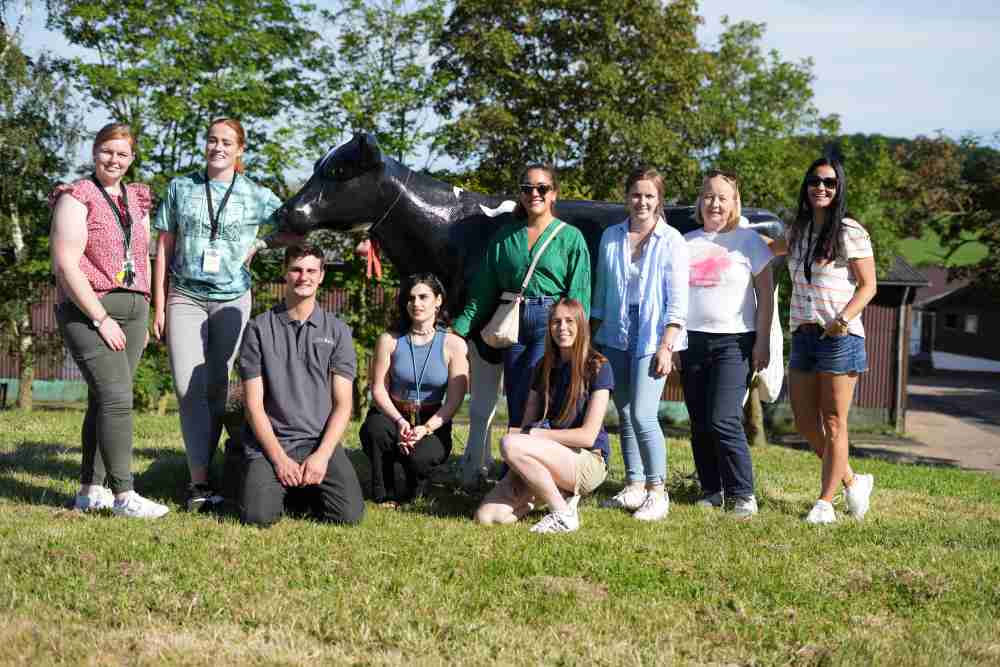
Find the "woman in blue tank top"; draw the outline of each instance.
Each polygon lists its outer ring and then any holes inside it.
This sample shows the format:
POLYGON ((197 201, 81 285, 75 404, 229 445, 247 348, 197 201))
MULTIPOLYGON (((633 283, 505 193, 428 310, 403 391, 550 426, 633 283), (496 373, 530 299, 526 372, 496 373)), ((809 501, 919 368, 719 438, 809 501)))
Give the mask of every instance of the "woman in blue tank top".
POLYGON ((443 307, 444 287, 434 274, 417 274, 409 277, 399 291, 397 324, 395 330, 382 334, 377 341, 371 383, 374 404, 361 428, 360 436, 363 449, 371 461, 372 497, 375 502, 386 502, 395 496, 395 463, 401 463, 406 477, 406 490, 397 499, 410 501, 421 492, 431 468, 446 461, 452 449, 451 420, 465 398, 469 376, 466 342, 447 330, 447 316, 443 307))

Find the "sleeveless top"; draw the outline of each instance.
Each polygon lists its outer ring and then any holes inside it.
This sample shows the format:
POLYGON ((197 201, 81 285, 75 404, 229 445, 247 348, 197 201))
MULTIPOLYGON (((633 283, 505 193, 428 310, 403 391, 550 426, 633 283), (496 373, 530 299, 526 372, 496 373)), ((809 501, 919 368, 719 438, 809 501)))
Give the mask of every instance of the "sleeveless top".
MULTIPOLYGON (((59 198, 65 193, 82 203, 87 209, 86 219, 87 239, 83 254, 80 259, 79 267, 89 282, 98 299, 115 289, 142 293, 148 301, 150 297, 150 277, 147 270, 147 261, 149 249, 149 238, 142 220, 148 216, 153 205, 153 194, 147 185, 139 183, 122 184, 127 190, 129 212, 133 222, 131 237, 131 251, 135 266, 135 283, 127 287, 116 280, 125 260, 124 235, 118 219, 96 186, 88 177, 71 183, 57 186, 49 198, 49 206, 54 208, 59 198)), ((123 206, 122 196, 111 196, 120 211, 123 206)), ((69 296, 59 291, 58 301, 65 302, 69 296)))
POLYGON ((390 360, 390 394, 394 399, 414 402, 419 399, 423 404, 443 403, 448 383, 448 369, 444 354, 444 342, 447 335, 445 331, 438 329, 430 342, 422 345, 412 345, 412 340, 409 334, 399 338, 390 360), (420 394, 417 393, 417 378, 420 379, 420 394))

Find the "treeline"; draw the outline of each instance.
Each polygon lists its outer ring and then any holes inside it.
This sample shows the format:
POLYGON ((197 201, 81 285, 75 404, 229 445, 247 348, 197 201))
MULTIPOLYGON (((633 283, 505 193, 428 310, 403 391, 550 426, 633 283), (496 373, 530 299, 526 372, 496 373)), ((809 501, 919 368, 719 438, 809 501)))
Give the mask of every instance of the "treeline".
POLYGON ((45 24, 68 40, 74 54, 27 56, 23 41, 25 12, 44 10, 39 2, 0 1, 0 272, 0 319, 18 354, 30 355, 28 304, 35 285, 48 280, 46 195, 72 168, 80 139, 88 142, 94 128, 83 128, 85 110, 132 124, 142 138, 133 176, 162 191, 169 179, 203 164, 203 132, 209 119, 222 115, 238 116, 249 131, 249 173, 286 198, 302 168, 358 130, 372 131, 386 151, 417 169, 445 162, 458 166, 436 174, 477 191, 509 192, 516 170, 528 161, 547 160, 560 167, 569 197, 620 199, 623 175, 639 160, 659 165, 667 176, 670 198, 690 202, 707 165, 738 173, 746 203, 786 215, 793 209, 804 167, 823 151, 836 151, 848 166, 851 212, 871 230, 884 270, 899 238, 933 229, 948 253, 973 239, 991 249, 980 265, 965 269, 991 279, 999 275, 1000 154, 984 138, 842 136, 836 109, 818 110, 814 103, 812 61, 790 61, 762 47, 764 24, 725 20, 714 44, 698 43, 698 2, 692 0, 332 0, 319 7, 287 0, 118 0, 48 0, 45 24))

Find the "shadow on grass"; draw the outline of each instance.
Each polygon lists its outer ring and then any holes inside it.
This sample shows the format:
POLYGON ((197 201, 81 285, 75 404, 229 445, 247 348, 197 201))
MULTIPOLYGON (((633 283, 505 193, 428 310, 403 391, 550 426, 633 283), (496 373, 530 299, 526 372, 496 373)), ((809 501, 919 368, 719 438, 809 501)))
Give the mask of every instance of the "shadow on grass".
MULTIPOLYGON (((875 444, 851 444, 849 454, 850 458, 875 459, 900 464, 914 464, 938 467, 960 467, 960 462, 955 459, 925 456, 911 450, 924 446, 912 440, 899 439, 898 442, 905 444, 910 450, 896 449, 875 444)), ((774 438, 770 444, 782 447, 802 451, 813 451, 806 440, 796 435, 774 438)))
POLYGON ((77 480, 79 475, 80 446, 68 447, 64 444, 34 441, 26 441, 18 445, 13 451, 0 453, 0 497, 35 504, 64 507, 72 504, 74 497, 45 485, 33 484, 14 478, 16 473, 20 473, 59 480, 77 480))
MULTIPOLYGON (((448 459, 433 470, 423 495, 411 502, 402 503, 397 507, 399 511, 410 512, 439 517, 471 517, 482 498, 488 489, 470 492, 462 488, 458 481, 461 464, 461 454, 452 454, 448 459)), ((371 500, 371 471, 369 459, 360 448, 347 450, 348 456, 357 473, 366 500, 371 500)), ((406 488, 401 466, 396 465, 396 489, 406 488)))

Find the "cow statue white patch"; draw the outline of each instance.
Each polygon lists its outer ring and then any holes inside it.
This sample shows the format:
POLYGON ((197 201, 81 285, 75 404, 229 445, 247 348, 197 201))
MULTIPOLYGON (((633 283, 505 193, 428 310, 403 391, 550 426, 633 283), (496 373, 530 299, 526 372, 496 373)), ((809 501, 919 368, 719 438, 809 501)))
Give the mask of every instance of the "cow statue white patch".
POLYGON ((456 199, 460 198, 461 194, 463 191, 463 189, 457 186, 453 186, 453 193, 456 199))
POLYGON ((513 200, 505 200, 500 205, 495 208, 490 208, 481 204, 480 208, 485 216, 493 218, 505 213, 511 213, 517 205, 513 200))

